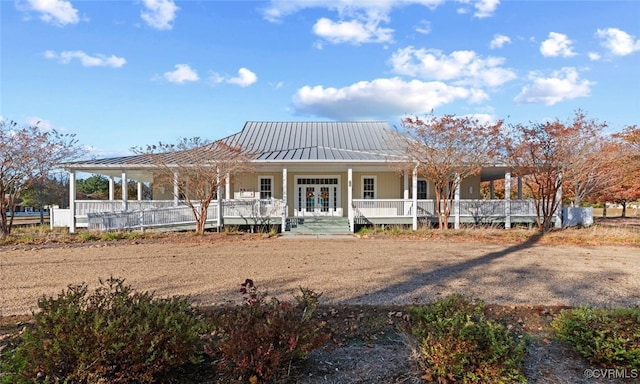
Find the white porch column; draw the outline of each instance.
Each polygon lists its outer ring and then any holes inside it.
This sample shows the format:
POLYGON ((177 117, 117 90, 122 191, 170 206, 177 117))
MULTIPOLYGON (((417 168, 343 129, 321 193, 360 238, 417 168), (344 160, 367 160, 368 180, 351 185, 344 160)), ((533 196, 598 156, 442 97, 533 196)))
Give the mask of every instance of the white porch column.
POLYGON ((348 214, 349 226, 350 232, 354 232, 355 227, 354 226, 354 221, 353 198, 353 172, 352 168, 348 168, 347 173, 347 184, 348 188, 347 193, 348 204, 347 202, 348 214))
POLYGON ((416 165, 413 170, 412 175, 412 198, 413 202, 412 215, 412 228, 414 231, 418 229, 418 220, 417 213, 418 209, 417 202, 418 177, 418 171, 417 173, 418 166, 416 165))
POLYGON ((518 200, 522 200, 523 194, 523 186, 522 177, 518 177, 517 180, 517 196, 518 200))
POLYGON ((173 205, 177 207, 179 203, 179 196, 178 177, 178 173, 176 172, 174 172, 173 179, 173 197, 174 203, 173 205))
POLYGON ((126 171, 122 171, 121 179, 122 189, 122 205, 123 211, 127 211, 128 205, 128 189, 126 171))
POLYGON ((451 207, 454 211, 454 229, 460 229, 460 187, 461 183, 460 176, 456 174, 456 188, 454 192, 454 200, 453 207, 451 207))
POLYGON ((71 170, 69 176, 69 209, 70 213, 69 232, 74 234, 76 231, 76 219, 75 215, 76 209, 75 210, 76 192, 76 175, 75 171, 71 170))
POLYGON ((409 179, 408 181, 409 176, 407 171, 403 171, 403 184, 404 190, 403 199, 405 199, 405 200, 409 199, 409 179))
POLYGON ((228 172, 225 176, 225 199, 233 199, 231 192, 230 174, 228 172))
POLYGON ((282 212, 281 233, 284 233, 286 230, 286 221, 288 212, 287 199, 287 191, 288 187, 287 180, 287 174, 288 176, 287 168, 282 168, 282 192, 283 208, 282 212))
POLYGON ((109 200, 111 201, 115 200, 115 181, 113 176, 110 176, 109 179, 109 200))
POLYGON ((559 201, 557 209, 555 213, 556 219, 555 224, 555 228, 562 228, 562 192, 562 174, 558 174, 556 183, 557 182, 559 186, 556 193, 556 201, 559 201))
POLYGON ((511 172, 505 172, 505 229, 511 229, 511 214, 510 203, 511 197, 510 199, 511 191, 511 172))
POLYGON ((489 189, 490 187, 490 199, 495 199, 495 187, 494 180, 490 180, 489 189))
POLYGON ((137 199, 138 201, 143 200, 143 183, 140 181, 138 181, 137 184, 137 199))
MULTIPOLYGON (((220 232, 222 225, 223 216, 222 191, 221 181, 219 169, 217 169, 216 174, 216 188, 217 186, 216 192, 217 208, 216 227, 218 232, 220 232)), ((206 222, 205 225, 206 227, 206 222)))

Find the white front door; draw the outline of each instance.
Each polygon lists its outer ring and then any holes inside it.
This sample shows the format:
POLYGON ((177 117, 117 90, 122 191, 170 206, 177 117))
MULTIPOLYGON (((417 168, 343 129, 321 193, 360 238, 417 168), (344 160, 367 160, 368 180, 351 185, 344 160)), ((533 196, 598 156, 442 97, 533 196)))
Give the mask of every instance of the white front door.
POLYGON ((297 177, 296 181, 295 212, 296 216, 342 216, 342 210, 340 207, 340 199, 339 178, 335 177, 329 178, 307 177, 297 177))

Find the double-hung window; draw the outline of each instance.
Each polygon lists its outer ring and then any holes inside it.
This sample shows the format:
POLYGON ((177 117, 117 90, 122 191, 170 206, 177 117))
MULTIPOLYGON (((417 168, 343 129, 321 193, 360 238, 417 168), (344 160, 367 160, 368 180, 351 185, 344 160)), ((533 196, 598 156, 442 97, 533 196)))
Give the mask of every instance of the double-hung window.
POLYGON ((259 185, 260 199, 271 199, 273 195, 273 178, 271 177, 260 177, 259 180, 259 185))
POLYGON ((376 177, 374 176, 364 176, 362 179, 362 198, 365 199, 375 199, 376 197, 376 177))

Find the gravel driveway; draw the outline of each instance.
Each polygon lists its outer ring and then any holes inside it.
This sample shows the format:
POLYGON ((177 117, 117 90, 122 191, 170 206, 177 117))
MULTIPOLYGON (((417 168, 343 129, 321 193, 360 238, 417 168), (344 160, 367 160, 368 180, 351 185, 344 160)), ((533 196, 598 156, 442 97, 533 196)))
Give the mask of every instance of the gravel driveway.
POLYGON ((36 300, 43 295, 56 295, 69 284, 85 282, 94 287, 100 278, 119 277, 140 291, 155 291, 157 295, 190 295, 198 304, 216 304, 239 300, 238 285, 247 278, 253 278, 259 288, 271 295, 286 299, 297 293, 299 287, 307 287, 323 294, 322 301, 336 303, 395 304, 428 302, 451 293, 472 294, 490 303, 517 304, 625 306, 640 305, 640 248, 631 246, 550 246, 535 243, 499 245, 471 242, 383 239, 359 239, 352 237, 307 238, 291 237, 268 239, 241 236, 189 238, 185 241, 167 240, 104 243, 49 247, 0 247, 0 316, 29 313, 36 308, 36 300))

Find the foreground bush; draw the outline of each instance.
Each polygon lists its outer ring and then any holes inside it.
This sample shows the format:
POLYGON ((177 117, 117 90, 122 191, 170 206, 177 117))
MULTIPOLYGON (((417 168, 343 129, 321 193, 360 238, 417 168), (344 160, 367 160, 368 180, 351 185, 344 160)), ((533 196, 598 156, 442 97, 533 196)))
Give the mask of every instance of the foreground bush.
POLYGON ((295 362, 306 358, 309 352, 320 347, 328 340, 329 336, 323 329, 323 324, 312 318, 320 295, 310 290, 301 288, 301 295, 296 297, 296 303, 280 301, 275 298, 268 300, 257 289, 252 280, 248 279, 242 285, 243 305, 227 310, 214 317, 215 330, 212 340, 205 344, 205 352, 215 359, 218 369, 242 378, 242 382, 275 381, 290 374, 290 370, 295 362))
POLYGON ((202 325, 199 315, 192 310, 189 301, 181 298, 157 299, 148 293, 136 293, 120 279, 111 278, 90 294, 86 284, 70 286, 56 298, 43 298, 38 301, 39 312, 34 314, 35 325, 24 332, 2 366, 4 373, 1 382, 10 383, 20 382, 121 383, 146 383, 154 381, 161 374, 189 362, 196 362, 198 342, 202 325))
POLYGON ((640 368, 640 308, 595 309, 588 307, 562 311, 553 321, 551 325, 559 339, 573 345, 578 352, 592 363, 608 368, 627 368, 636 369, 640 368))
POLYGON ((525 354, 524 341, 517 341, 504 326, 488 321, 484 315, 484 302, 467 299, 460 295, 452 295, 431 305, 412 307, 409 310, 411 321, 411 334, 417 339, 416 357, 426 379, 440 383, 503 383, 526 382, 522 366, 525 354))

